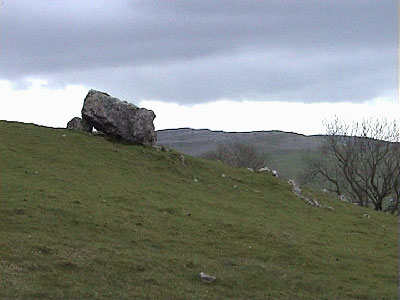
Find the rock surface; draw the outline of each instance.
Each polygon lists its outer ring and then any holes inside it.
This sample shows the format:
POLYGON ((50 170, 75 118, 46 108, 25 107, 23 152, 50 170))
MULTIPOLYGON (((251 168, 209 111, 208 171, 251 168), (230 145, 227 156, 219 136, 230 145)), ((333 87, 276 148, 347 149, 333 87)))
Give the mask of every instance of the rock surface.
POLYGON ((205 282, 210 283, 216 280, 216 277, 209 275, 203 272, 200 272, 199 275, 200 279, 205 282))
POLYGON ((89 123, 82 119, 78 117, 74 117, 74 118, 70 120, 67 124, 67 129, 81 130, 84 131, 88 132, 92 132, 93 128, 93 126, 89 123))
POLYGON ((325 208, 330 210, 334 210, 332 207, 328 206, 321 205, 318 200, 314 199, 311 199, 303 195, 300 187, 296 182, 295 180, 291 179, 287 182, 291 185, 293 193, 304 201, 309 205, 321 208, 325 208))
POLYGON ((120 100, 105 93, 94 90, 90 90, 85 98, 82 110, 82 119, 91 124, 99 131, 103 132, 106 135, 122 141, 152 146, 155 145, 157 140, 153 122, 155 115, 153 111, 142 108, 139 108, 132 104, 120 100))

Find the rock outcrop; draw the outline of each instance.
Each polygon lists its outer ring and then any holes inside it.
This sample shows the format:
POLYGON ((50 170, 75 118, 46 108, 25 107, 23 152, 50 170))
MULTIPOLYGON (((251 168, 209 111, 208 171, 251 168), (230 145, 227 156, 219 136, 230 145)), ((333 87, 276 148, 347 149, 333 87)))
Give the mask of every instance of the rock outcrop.
POLYGON ((325 208, 331 210, 333 210, 333 208, 329 206, 325 206, 320 204, 318 200, 310 198, 307 197, 302 194, 302 191, 300 187, 296 182, 295 180, 291 179, 287 182, 291 185, 293 193, 304 201, 309 205, 321 208, 325 208))
POLYGON ((82 119, 78 117, 74 117, 74 118, 70 120, 67 124, 67 129, 81 130, 84 131, 88 132, 92 132, 93 128, 93 126, 89 123, 82 119))
POLYGON ((107 136, 114 138, 121 141, 152 146, 156 144, 156 135, 153 122, 155 115, 153 111, 142 108, 139 108, 132 104, 120 100, 105 93, 94 90, 90 90, 84 100, 82 111, 82 120, 90 124, 99 131, 103 132, 107 136))

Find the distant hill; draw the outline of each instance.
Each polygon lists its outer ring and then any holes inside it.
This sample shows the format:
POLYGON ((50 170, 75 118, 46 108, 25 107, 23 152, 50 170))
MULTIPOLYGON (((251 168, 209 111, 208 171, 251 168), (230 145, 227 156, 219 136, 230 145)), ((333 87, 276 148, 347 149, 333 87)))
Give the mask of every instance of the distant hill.
POLYGON ((286 181, 266 173, 254 173, 217 162, 186 156, 183 164, 180 153, 111 142, 100 136, 73 130, 47 128, 26 124, 0 121, 0 299, 206 299, 395 299, 397 295, 397 217, 342 202, 323 194, 304 190, 308 197, 317 198, 324 208, 311 206, 296 196, 286 181), (216 281, 211 283, 202 282, 198 276, 201 271, 216 277, 216 281))
POLYGON ((275 169, 285 178, 291 178, 298 179, 299 174, 304 168, 303 156, 311 151, 316 151, 323 145, 325 138, 320 135, 308 136, 300 134, 278 131, 231 132, 213 131, 206 129, 199 130, 188 128, 157 130, 158 144, 167 146, 187 154, 195 156, 200 156, 209 151, 215 150, 219 143, 240 142, 256 146, 260 151, 265 152, 268 158, 268 167, 275 169))

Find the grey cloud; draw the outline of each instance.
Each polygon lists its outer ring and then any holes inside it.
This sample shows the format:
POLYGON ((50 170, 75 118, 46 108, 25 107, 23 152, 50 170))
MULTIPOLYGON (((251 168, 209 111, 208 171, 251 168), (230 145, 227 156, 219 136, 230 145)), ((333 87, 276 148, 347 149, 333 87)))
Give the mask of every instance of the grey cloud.
POLYGON ((133 101, 145 98, 184 103, 206 102, 221 98, 267 100, 279 100, 313 102, 318 101, 347 101, 360 102, 396 90, 397 28, 397 1, 380 0, 317 1, 255 1, 249 0, 207 1, 41 1, 37 2, 14 0, 3 3, 1 26, 0 78, 21 82, 26 77, 39 77, 49 79, 53 85, 78 83, 104 90, 133 101))

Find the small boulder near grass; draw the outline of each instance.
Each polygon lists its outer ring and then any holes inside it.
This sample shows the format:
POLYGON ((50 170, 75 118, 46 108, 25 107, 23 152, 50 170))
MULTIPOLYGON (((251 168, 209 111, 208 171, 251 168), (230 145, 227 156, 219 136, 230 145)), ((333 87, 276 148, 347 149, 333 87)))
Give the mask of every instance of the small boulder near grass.
POLYGON ((67 124, 67 129, 80 130, 88 132, 92 132, 93 128, 93 126, 84 120, 78 117, 74 117, 74 118, 70 120, 67 124))
POLYGON ((203 272, 200 272, 199 275, 200 279, 204 282, 210 283, 216 280, 216 277, 209 275, 203 272))

